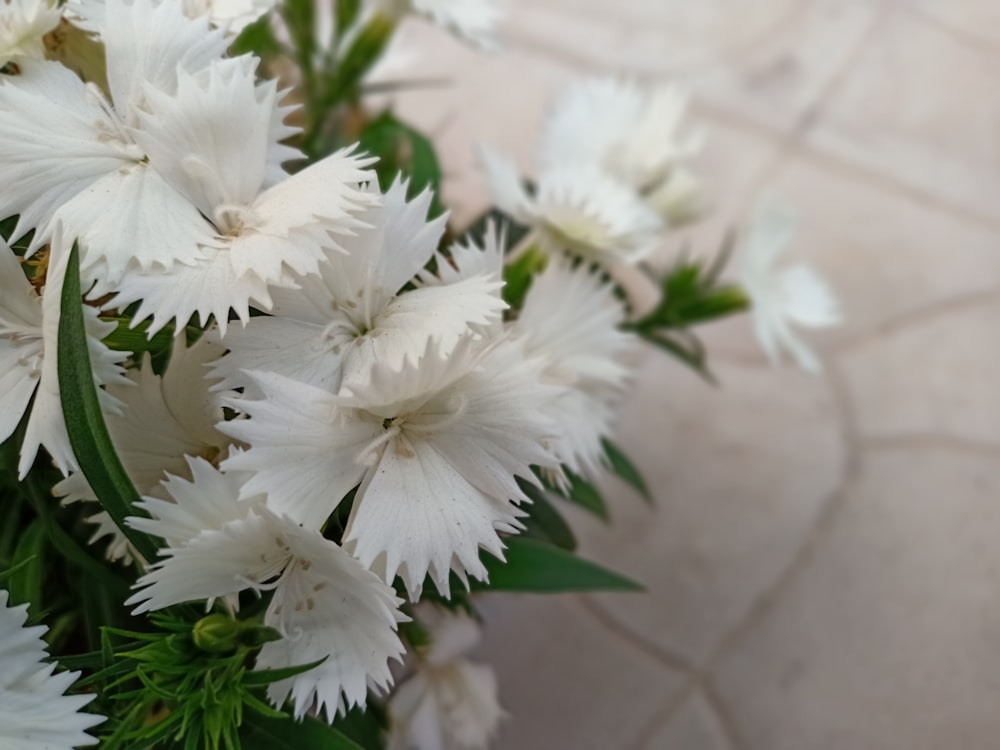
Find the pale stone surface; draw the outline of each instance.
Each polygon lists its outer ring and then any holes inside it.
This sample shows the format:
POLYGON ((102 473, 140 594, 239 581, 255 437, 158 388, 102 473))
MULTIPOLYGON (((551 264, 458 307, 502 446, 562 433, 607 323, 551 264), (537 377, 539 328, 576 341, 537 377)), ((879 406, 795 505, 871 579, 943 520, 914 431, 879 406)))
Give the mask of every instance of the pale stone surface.
POLYGON ((891 14, 877 37, 879 43, 870 45, 841 89, 828 104, 809 141, 822 148, 901 181, 924 194, 940 197, 994 219, 1000 219, 1000 152, 997 148, 997 123, 1000 119, 1000 89, 995 85, 998 60, 997 51, 963 41, 943 29, 901 9, 891 14))
POLYGON ((1000 686, 1000 652, 996 647, 1000 608, 996 582, 1000 577, 995 531, 1000 523, 1000 463, 997 456, 972 456, 946 450, 910 448, 871 454, 865 462, 860 479, 815 559, 806 565, 773 610, 719 666, 719 684, 739 728, 752 750, 845 750, 930 750, 993 747, 1000 725, 995 699, 1000 686))
POLYGON ((1000 380, 1000 359, 989 355, 1000 319, 1000 293, 1000 289, 991 299, 945 311, 872 339, 864 345, 844 355, 842 362, 852 399, 857 407, 860 433, 865 436, 923 435, 982 441, 1000 446, 1000 396, 992 394, 1000 380))
POLYGON ((717 718, 713 713, 711 708, 700 695, 695 695, 685 701, 668 722, 661 726, 649 740, 643 743, 642 750, 731 750, 731 746, 727 740, 717 718))
POLYGON ((993 0, 949 0, 945 3, 938 0, 908 0, 909 6, 916 12, 950 30, 1000 46, 1000 6, 993 0))
POLYGON ((637 500, 611 492, 613 521, 609 526, 578 523, 583 550, 622 570, 648 587, 647 596, 598 595, 594 600, 621 628, 657 648, 701 663, 789 562, 822 508, 837 488, 843 473, 843 454, 834 403, 824 381, 788 372, 782 379, 782 399, 774 399, 776 376, 765 369, 722 363, 715 369, 724 386, 714 389, 678 363, 653 354, 635 382, 630 402, 623 408, 618 442, 629 452, 653 489, 655 506, 651 509, 637 500))
POLYGON ((498 747, 513 749, 544 747, 589 750, 626 747, 641 726, 648 723, 681 686, 681 675, 660 663, 653 662, 642 652, 602 630, 572 596, 522 597, 494 594, 480 600, 487 623, 482 653, 497 668, 502 706, 512 715, 502 726, 498 747))

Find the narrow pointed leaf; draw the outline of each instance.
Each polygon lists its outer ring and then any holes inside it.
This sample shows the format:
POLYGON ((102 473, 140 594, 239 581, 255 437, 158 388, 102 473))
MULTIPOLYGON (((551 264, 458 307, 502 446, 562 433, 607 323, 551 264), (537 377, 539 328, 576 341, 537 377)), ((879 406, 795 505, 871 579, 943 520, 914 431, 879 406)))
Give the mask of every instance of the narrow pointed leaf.
POLYGON ((498 590, 540 593, 561 593, 595 591, 642 591, 643 587, 625 576, 555 546, 533 539, 514 537, 507 539, 506 563, 489 555, 483 559, 489 574, 489 583, 471 582, 472 590, 498 590))
POLYGON ((278 719, 252 714, 246 716, 240 731, 241 748, 245 750, 365 750, 357 744, 338 731, 317 720, 307 717, 300 722, 290 718, 278 719))
POLYGON ((529 531, 536 531, 545 538, 561 548, 571 551, 576 549, 577 543, 573 532, 554 506, 546 498, 544 490, 532 483, 517 477, 518 484, 532 502, 527 508, 531 520, 528 524, 529 531))
POLYGON ((148 560, 156 559, 157 547, 149 537, 130 528, 124 518, 134 514, 134 503, 139 500, 138 493, 124 470, 111 441, 100 407, 89 358, 81 298, 78 246, 74 243, 69 259, 62 291, 60 317, 58 329, 57 366, 61 402, 70 444, 85 476, 101 504, 140 554, 148 560))
POLYGON ((614 473, 634 489, 649 503, 653 504, 653 497, 644 478, 625 453, 611 440, 604 438, 602 444, 609 466, 614 473))

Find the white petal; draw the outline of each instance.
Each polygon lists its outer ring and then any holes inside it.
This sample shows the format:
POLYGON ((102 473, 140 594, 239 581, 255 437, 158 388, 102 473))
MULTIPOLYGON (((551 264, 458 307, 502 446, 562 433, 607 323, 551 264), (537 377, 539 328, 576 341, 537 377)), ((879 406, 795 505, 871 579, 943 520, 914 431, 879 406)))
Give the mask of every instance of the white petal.
POLYGON ((249 451, 230 458, 223 464, 224 468, 251 471, 255 473, 243 488, 244 496, 267 494, 270 508, 310 528, 319 528, 347 493, 361 480, 366 468, 356 462, 356 457, 380 432, 380 425, 374 420, 351 419, 337 411, 335 397, 325 391, 270 373, 250 373, 253 380, 265 397, 261 400, 241 399, 231 402, 234 407, 251 417, 247 420, 232 420, 219 425, 220 430, 250 445, 249 451))
POLYGON ((533 203, 525 189, 518 171, 513 162, 507 157, 486 146, 479 146, 479 158, 495 202, 502 211, 522 223, 531 223, 533 216, 533 203))
POLYGON ((40 59, 44 53, 43 37, 59 23, 61 12, 57 4, 44 0, 10 0, 0 6, 0 67, 11 61, 25 57, 40 59))
MULTIPOLYGON (((243 323, 249 320, 251 305, 267 310, 271 304, 270 292, 267 283, 251 272, 240 276, 233 267, 229 249, 207 249, 208 258, 191 266, 179 265, 164 271, 151 270, 147 272, 131 269, 124 274, 113 303, 120 308, 142 299, 133 319, 133 326, 151 317, 150 336, 173 320, 177 321, 178 328, 187 324, 196 313, 202 325, 207 325, 210 315, 214 317, 221 331, 225 333, 231 309, 243 323)), ((94 296, 113 291, 109 288, 99 287, 90 293, 94 296)))
POLYGON ((113 101, 123 120, 133 125, 136 111, 145 107, 146 86, 168 92, 174 91, 179 70, 194 72, 225 55, 228 42, 220 31, 211 30, 206 19, 189 19, 182 13, 181 3, 159 0, 107 0, 101 31, 107 55, 108 81, 113 101))
POLYGON ((5 177, 0 184, 0 200, 4 216, 21 215, 14 237, 47 221, 58 207, 103 176, 134 164, 141 153, 131 152, 126 143, 115 138, 118 126, 93 93, 70 71, 58 63, 38 62, 25 67, 21 76, 0 76, 0 166, 5 177))
POLYGON ((386 446, 381 458, 360 489, 344 537, 344 545, 368 568, 383 554, 386 581, 390 581, 398 574, 403 580, 412 601, 418 599, 425 577, 429 574, 441 595, 449 596, 449 580, 453 558, 474 578, 484 580, 488 573, 479 558, 480 546, 500 557, 503 546, 496 531, 497 526, 512 524, 515 520, 512 506, 505 507, 482 494, 430 445, 401 437, 386 446))
POLYGON ((118 283, 130 265, 146 270, 166 270, 178 263, 192 265, 205 259, 207 253, 200 246, 213 244, 214 232, 195 207, 146 164, 136 163, 101 176, 62 205, 53 216, 51 224, 62 223, 66 237, 80 239, 82 277, 100 279, 102 284, 113 286, 118 283))
POLYGON ((406 619, 398 610, 399 600, 392 589, 335 544, 325 539, 317 532, 299 530, 291 543, 296 560, 277 588, 264 622, 282 632, 286 638, 264 645, 257 659, 256 669, 271 669, 306 664, 326 658, 322 664, 295 677, 272 684, 267 691, 272 701, 278 707, 291 695, 297 719, 310 711, 326 715, 327 721, 355 706, 364 706, 369 688, 384 691, 392 681, 388 660, 401 658, 404 648, 396 632, 398 621, 406 619))
POLYGON ((96 744, 96 739, 86 734, 86 730, 104 720, 102 716, 81 712, 81 708, 93 699, 93 695, 63 695, 79 676, 78 672, 54 673, 54 666, 43 662, 49 657, 42 636, 46 632, 43 626, 25 627, 28 606, 9 607, 9 592, 0 591, 0 745, 11 750, 68 750, 78 746, 96 744))

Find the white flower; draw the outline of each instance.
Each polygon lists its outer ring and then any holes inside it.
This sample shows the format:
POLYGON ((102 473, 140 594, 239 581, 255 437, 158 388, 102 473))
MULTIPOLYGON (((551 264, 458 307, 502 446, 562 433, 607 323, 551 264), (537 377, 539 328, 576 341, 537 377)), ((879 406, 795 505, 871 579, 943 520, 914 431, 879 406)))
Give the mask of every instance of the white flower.
POLYGON ((528 194, 512 161, 487 148, 482 148, 479 153, 490 187, 498 207, 517 221, 535 228, 544 247, 550 251, 564 250, 612 267, 619 262, 634 263, 648 256, 655 250, 664 228, 662 220, 633 189, 592 164, 581 162, 545 169, 538 177, 533 194, 528 194))
POLYGON ((199 70, 225 53, 226 41, 222 33, 210 31, 207 22, 186 19, 176 3, 151 0, 109 0, 107 18, 101 29, 107 57, 108 99, 95 83, 86 84, 61 64, 41 61, 23 65, 19 76, 5 77, 0 86, 0 165, 6 177, 0 187, 0 204, 7 215, 20 214, 15 236, 37 227, 31 250, 48 242, 56 225, 61 223, 68 238, 80 238, 82 275, 114 283, 131 264, 145 269, 193 262, 204 255, 199 246, 212 243, 210 227, 195 206, 166 182, 135 141, 133 129, 151 91, 174 91, 179 73, 199 70))
POLYGON ((561 395, 545 404, 546 411, 561 428, 559 436, 550 442, 554 455, 576 473, 593 473, 599 468, 604 454, 600 439, 609 433, 616 406, 630 372, 621 359, 633 339, 618 327, 626 319, 622 303, 615 297, 613 286, 582 265, 575 267, 565 258, 552 257, 544 271, 534 278, 518 317, 512 326, 513 333, 523 339, 526 355, 540 359, 543 364, 543 378, 561 388, 561 395))
POLYGON ((821 371, 821 362, 797 335, 795 327, 818 328, 832 327, 840 323, 841 315, 838 302, 823 278, 807 264, 777 267, 777 263, 794 235, 795 218, 791 210, 768 198, 758 207, 742 249, 740 279, 752 301, 753 327, 761 346, 772 362, 777 362, 783 349, 790 353, 802 369, 812 372, 821 371))
POLYGON ((60 23, 61 13, 58 3, 47 0, 5 0, 0 6, 0 66, 24 58, 41 59, 44 52, 43 37, 60 23))
POLYGON ((687 218, 693 211, 699 185, 683 164, 700 151, 702 140, 700 134, 682 135, 681 129, 689 98, 673 85, 645 88, 635 83, 603 77, 582 80, 570 86, 556 99, 543 133, 540 153, 542 169, 558 169, 581 162, 594 165, 633 189, 668 220, 687 218))
POLYGON ((431 645, 427 651, 417 654, 415 674, 396 688, 387 705, 390 718, 389 750, 486 750, 504 713, 498 701, 496 676, 490 667, 473 663, 461 657, 478 643, 480 635, 477 624, 465 614, 445 614, 431 630, 431 645))
MULTIPOLYGON (((0 238, 0 441, 12 435, 34 396, 21 451, 18 470, 22 478, 28 473, 41 445, 47 449, 57 467, 64 473, 77 467, 66 431, 59 391, 57 368, 57 349, 61 291, 68 253, 60 251, 54 246, 43 293, 38 294, 23 272, 17 257, 6 243, 0 238)), ((110 350, 100 340, 116 327, 99 320, 96 308, 84 306, 88 348, 95 380, 98 385, 127 382, 118 363, 129 354, 110 350)), ((120 408, 120 402, 100 388, 97 392, 103 409, 114 412, 120 408)))
MULTIPOLYGON (((221 459, 232 441, 214 427, 223 418, 222 401, 232 394, 209 389, 214 381, 208 377, 206 363, 218 357, 222 350, 204 339, 187 348, 185 335, 175 338, 169 362, 162 377, 154 373, 148 355, 144 358, 142 368, 128 371, 129 386, 114 385, 105 390, 123 404, 122 414, 106 416, 107 428, 122 465, 140 495, 161 495, 160 482, 169 474, 187 477, 188 465, 184 456, 201 456, 211 460, 221 459)), ((131 558, 132 553, 125 537, 103 511, 87 519, 99 527, 91 539, 92 543, 105 536, 112 536, 108 554, 109 559, 131 558)), ((95 501, 96 497, 81 472, 75 472, 53 487, 53 495, 65 497, 64 502, 95 501)))
POLYGON ((447 30, 475 45, 489 49, 496 47, 495 33, 503 15, 494 0, 375 0, 376 8, 393 17, 398 18, 410 13, 418 15, 447 30))
POLYGON ((263 621, 283 634, 282 640, 264 645, 257 659, 257 669, 273 669, 306 664, 325 658, 325 662, 300 675, 270 685, 268 693, 274 705, 281 706, 291 694, 297 719, 311 711, 325 713, 329 721, 354 706, 364 706, 369 686, 384 691, 392 680, 387 661, 400 658, 404 648, 396 633, 397 622, 407 619, 397 610, 400 603, 392 589, 317 531, 303 528, 270 512, 262 495, 240 501, 242 473, 221 473, 203 459, 189 459, 192 482, 172 476, 163 484, 172 501, 146 497, 141 505, 153 518, 130 518, 132 527, 166 539, 170 547, 163 552, 163 557, 136 585, 141 589, 126 602, 138 613, 187 601, 227 597, 233 606, 233 595, 246 588, 274 592, 263 621))
MULTIPOLYGON (((182 8, 185 15, 192 19, 205 18, 213 25, 231 35, 239 34, 245 27, 255 21, 274 7, 276 0, 182 0, 182 8)), ((67 0, 66 7, 68 12, 81 27, 93 32, 99 31, 103 25, 107 10, 105 0, 67 0)))
POLYGON ((81 712, 81 708, 93 699, 93 695, 63 695, 79 676, 78 672, 54 672, 55 664, 44 662, 48 657, 42 637, 47 629, 43 626, 27 627, 27 604, 10 608, 8 591, 0 591, 0 745, 6 750, 70 750, 79 746, 96 744, 96 740, 87 734, 86 730, 104 720, 102 716, 81 712))
POLYGON ((428 572, 441 594, 448 595, 451 570, 483 580, 488 573, 479 558, 480 547, 499 557, 503 547, 497 532, 514 532, 520 528, 518 503, 527 499, 513 477, 532 477, 531 464, 555 466, 541 442, 557 432, 543 412, 543 406, 558 390, 540 382, 539 366, 516 345, 502 340, 488 346, 468 336, 445 358, 431 341, 419 361, 406 360, 400 370, 375 366, 369 382, 345 389, 340 396, 270 373, 251 373, 265 399, 233 401, 251 419, 229 421, 219 428, 252 446, 247 452, 229 459, 224 466, 256 472, 244 487, 245 494, 266 493, 273 508, 311 526, 321 525, 350 489, 360 483, 344 538, 344 545, 367 567, 376 566, 389 581, 398 573, 415 601, 428 572))
MULTIPOLYGON (((374 161, 346 148, 287 178, 280 164, 298 153, 278 142, 296 131, 281 124, 290 110, 277 105, 278 92, 273 82, 257 84, 255 74, 256 58, 243 57, 215 62, 197 73, 178 72, 176 92, 147 90, 147 105, 133 134, 169 184, 194 205, 209 222, 211 240, 201 244, 202 260, 166 269, 130 269, 121 280, 114 304, 123 305, 142 299, 133 321, 152 317, 151 333, 173 319, 184 325, 196 312, 203 325, 212 314, 224 334, 231 309, 246 323, 251 304, 268 310, 272 303, 268 285, 296 286, 294 275, 316 274, 327 250, 340 250, 339 238, 365 225, 353 215, 378 199, 359 187, 374 177, 366 168, 374 161)), ((111 284, 98 287, 93 294, 116 291, 111 284)))
MULTIPOLYGON (((470 327, 498 321, 505 306, 498 291, 502 285, 498 272, 476 274, 446 283, 426 275, 409 291, 403 291, 434 254, 445 228, 445 215, 428 223, 426 216, 433 195, 428 191, 407 203, 407 182, 396 181, 379 204, 357 217, 370 226, 340 243, 347 254, 329 252, 317 275, 300 278, 301 290, 274 290, 273 317, 255 317, 242 329, 230 329, 222 342, 231 352, 216 363, 214 374, 222 379, 221 388, 247 386, 244 370, 266 370, 336 393, 345 384, 367 381, 372 367, 378 362, 398 370, 405 359, 415 359, 423 353, 429 339, 435 338, 446 357, 470 327)), ((437 264, 447 273, 452 269, 441 256, 437 264)))

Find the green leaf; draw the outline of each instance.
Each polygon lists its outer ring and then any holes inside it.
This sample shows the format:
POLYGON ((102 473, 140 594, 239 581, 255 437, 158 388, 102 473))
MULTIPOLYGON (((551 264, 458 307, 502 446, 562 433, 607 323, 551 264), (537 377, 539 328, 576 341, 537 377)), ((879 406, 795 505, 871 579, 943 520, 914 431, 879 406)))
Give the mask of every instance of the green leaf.
POLYGON ((361 0, 336 0, 335 4, 336 18, 336 29, 338 34, 343 34, 344 31, 354 24, 358 17, 361 6, 361 0))
POLYGON ((139 496, 115 452, 102 415, 89 359, 80 285, 78 245, 74 243, 68 259, 62 291, 57 350, 57 370, 61 401, 70 444, 83 473, 101 504, 137 550, 148 560, 155 560, 158 546, 147 536, 129 527, 124 518, 134 514, 133 507, 139 496))
POLYGON ((250 671, 243 676, 242 682, 245 686, 252 687, 264 686, 282 680, 291 678, 308 671, 322 664, 329 657, 325 657, 307 664, 274 669, 250 671))
POLYGON ((594 591, 642 591, 643 587, 629 578, 561 549, 541 541, 520 537, 507 538, 506 563, 488 555, 483 560, 489 575, 489 584, 471 580, 472 590, 495 590, 541 593, 560 593, 594 591))
POLYGON ((379 161, 374 167, 382 189, 386 191, 399 173, 409 178, 409 198, 429 187, 434 191, 430 213, 431 218, 444 212, 439 197, 442 173, 433 144, 427 137, 399 120, 391 112, 384 112, 365 126, 360 136, 361 149, 379 157, 379 161))
POLYGON ((599 490, 589 481, 564 466, 563 471, 568 481, 568 486, 563 487, 551 482, 541 473, 536 471, 536 475, 540 478, 544 486, 550 491, 565 499, 570 501, 605 521, 609 520, 609 512, 605 501, 599 490))
POLYGON ((522 490, 532 502, 527 508, 530 518, 528 525, 528 532, 537 531, 558 547, 571 551, 576 550, 577 544, 574 534, 566 522, 546 497, 544 490, 533 483, 517 477, 518 484, 522 490))
POLYGON ((274 35, 270 14, 265 14, 261 18, 245 27, 230 46, 230 56, 236 56, 246 54, 253 54, 263 58, 282 54, 282 48, 280 43, 274 35))
POLYGON ((278 719, 252 714, 245 716, 240 732, 241 750, 365 750, 357 744, 338 731, 315 719, 307 717, 300 722, 290 718, 278 719))
POLYGON ((17 604, 30 603, 41 609, 43 602, 42 598, 45 574, 45 557, 46 537, 44 521, 36 520, 23 531, 15 549, 14 558, 6 588, 9 589, 11 601, 17 604))
POLYGON ((602 438, 602 444, 608 464, 612 471, 634 489, 648 502, 652 505, 653 497, 642 475, 623 451, 608 438, 602 438))
POLYGON ((547 263, 547 255, 536 247, 531 247, 514 260, 506 264, 503 271, 505 284, 502 291, 504 299, 513 309, 518 310, 523 306, 524 300, 535 275, 543 271, 547 263))

